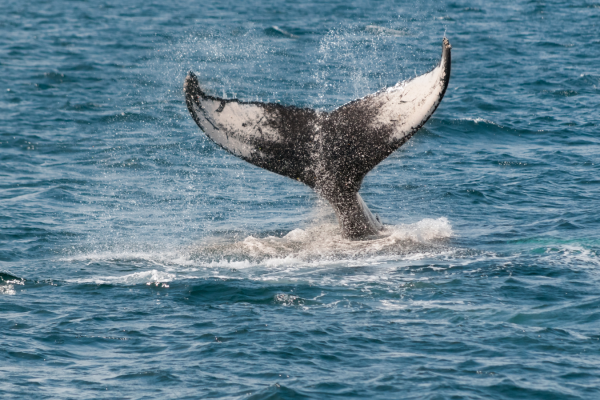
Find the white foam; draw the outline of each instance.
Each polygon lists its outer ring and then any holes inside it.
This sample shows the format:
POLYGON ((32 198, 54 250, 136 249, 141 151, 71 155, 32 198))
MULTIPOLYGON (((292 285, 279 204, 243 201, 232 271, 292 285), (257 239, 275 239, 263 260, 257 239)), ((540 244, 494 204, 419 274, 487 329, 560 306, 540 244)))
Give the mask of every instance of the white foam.
POLYGON ((189 259, 185 253, 177 250, 166 250, 154 249, 147 251, 132 250, 102 251, 94 251, 71 255, 60 259, 60 261, 73 262, 84 262, 88 265, 98 262, 105 262, 114 263, 118 262, 139 263, 151 263, 157 266, 165 268, 174 265, 180 266, 183 265, 193 265, 194 261, 189 259))
POLYGON ((402 310, 408 308, 413 308, 425 310, 436 309, 440 310, 441 309, 467 311, 480 310, 484 310, 489 307, 486 305, 478 305, 465 302, 461 300, 457 301, 443 301, 433 300, 427 301, 407 299, 408 300, 381 300, 380 303, 382 309, 389 310, 402 310))
POLYGON ((490 124, 495 126, 502 127, 500 128, 504 127, 502 126, 497 123, 493 122, 493 121, 478 117, 476 118, 471 118, 467 117, 462 119, 463 120, 474 122, 475 124, 482 123, 490 124))
MULTIPOLYGON (((203 277, 222 278, 232 278, 231 273, 240 272, 245 278, 263 281, 301 280, 312 281, 316 275, 325 275, 315 272, 350 267, 372 267, 392 262, 394 268, 428 258, 450 258, 457 250, 448 247, 444 240, 453 236, 452 227, 447 218, 425 219, 415 223, 389 226, 379 235, 368 240, 354 241, 344 239, 336 223, 319 223, 303 229, 296 229, 281 237, 271 236, 260 238, 249 236, 241 240, 228 240, 224 238, 207 238, 203 243, 187 247, 172 248, 161 250, 155 246, 145 251, 122 250, 118 251, 96 251, 72 255, 61 260, 71 262, 83 262, 93 267, 103 263, 118 265, 125 264, 138 267, 141 271, 126 275, 109 274, 68 280, 77 283, 134 285, 152 282, 170 282, 174 280, 203 277)), ((336 278, 335 284, 352 285, 358 282, 385 280, 383 275, 372 276, 368 273, 360 273, 336 278)), ((320 276, 319 281, 331 278, 320 276)))
POLYGON ((14 285, 24 285, 24 281, 19 279, 15 279, 13 280, 9 280, 5 281, 0 284, 0 295, 15 295, 16 291, 14 285))
POLYGON ((110 284, 131 285, 155 283, 163 283, 170 282, 176 279, 176 275, 171 273, 160 271, 154 269, 149 271, 143 271, 121 276, 111 276, 76 279, 67 280, 67 282, 78 283, 110 284))
POLYGON ((548 263, 552 265, 568 265, 574 267, 578 267, 586 269, 591 269, 594 271, 598 271, 598 267, 600 267, 600 256, 597 251, 585 247, 577 244, 563 244, 565 245, 554 246, 547 248, 542 258, 548 263))

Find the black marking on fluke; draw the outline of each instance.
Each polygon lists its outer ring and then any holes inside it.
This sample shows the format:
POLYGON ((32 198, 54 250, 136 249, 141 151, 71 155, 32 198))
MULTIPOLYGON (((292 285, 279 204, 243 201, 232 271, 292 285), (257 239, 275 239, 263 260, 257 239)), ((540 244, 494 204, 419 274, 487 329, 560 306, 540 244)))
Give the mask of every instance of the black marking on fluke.
POLYGON ((378 217, 373 216, 358 193, 365 175, 415 134, 435 111, 444 96, 449 82, 451 69, 451 45, 444 37, 441 62, 430 72, 346 104, 331 112, 326 112, 271 103, 245 102, 234 99, 223 99, 207 95, 201 90, 196 77, 191 71, 185 79, 184 90, 187 106, 194 120, 210 139, 229 152, 257 166, 304 183, 314 189, 333 206, 339 221, 343 237, 357 239, 376 234, 384 228, 378 217))

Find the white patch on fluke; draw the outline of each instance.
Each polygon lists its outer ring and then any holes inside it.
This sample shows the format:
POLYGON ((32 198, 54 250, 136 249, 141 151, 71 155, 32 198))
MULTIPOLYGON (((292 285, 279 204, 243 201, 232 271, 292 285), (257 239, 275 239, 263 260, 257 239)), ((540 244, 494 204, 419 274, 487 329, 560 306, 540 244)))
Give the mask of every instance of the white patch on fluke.
MULTIPOLYGON (((413 133, 432 115, 441 101, 446 87, 448 77, 446 76, 449 66, 449 52, 445 49, 442 53, 442 58, 438 66, 428 73, 419 76, 411 80, 401 82, 392 87, 385 89, 348 104, 354 104, 358 102, 364 108, 377 109, 377 115, 370 121, 369 128, 376 129, 387 127, 393 127, 393 132, 389 142, 396 142, 413 133)), ((446 39, 443 45, 449 47, 446 39)))
POLYGON ((281 135, 267 124, 267 117, 264 108, 256 104, 231 101, 227 102, 207 97, 199 97, 200 108, 194 101, 193 106, 196 115, 203 127, 205 134, 218 144, 239 157, 248 158, 253 154, 261 151, 249 143, 258 138, 262 143, 266 140, 276 142, 281 140, 281 135))

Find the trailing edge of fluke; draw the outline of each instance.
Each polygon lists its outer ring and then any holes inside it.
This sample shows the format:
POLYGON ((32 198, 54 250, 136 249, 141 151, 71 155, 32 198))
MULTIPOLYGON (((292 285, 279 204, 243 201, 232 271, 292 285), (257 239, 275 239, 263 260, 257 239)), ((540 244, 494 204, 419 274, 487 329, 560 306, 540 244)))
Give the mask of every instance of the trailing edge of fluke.
POLYGON ((443 38, 441 62, 430 72, 346 104, 330 112, 271 103, 245 102, 234 99, 223 99, 207 95, 200 87, 196 76, 190 71, 185 80, 184 89, 187 106, 195 122, 210 139, 232 154, 254 165, 304 183, 312 188, 332 205, 336 213, 344 238, 358 239, 377 234, 383 227, 378 217, 374 217, 358 193, 364 176, 417 132, 436 110, 446 91, 451 73, 451 46, 448 40, 443 38))

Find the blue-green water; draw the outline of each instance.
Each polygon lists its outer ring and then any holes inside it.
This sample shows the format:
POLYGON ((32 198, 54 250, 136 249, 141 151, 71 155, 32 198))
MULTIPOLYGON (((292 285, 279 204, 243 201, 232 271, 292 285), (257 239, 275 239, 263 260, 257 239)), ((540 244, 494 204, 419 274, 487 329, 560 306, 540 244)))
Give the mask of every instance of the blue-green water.
POLYGON ((30 1, 4 0, 0 20, 0 342, 0 398, 238 398, 259 399, 326 398, 487 399, 594 399, 600 397, 600 79, 600 3, 596 1, 516 1, 507 6, 484 1, 420 2, 203 2, 30 1), (208 141, 189 116, 181 89, 186 72, 193 69, 211 94, 329 109, 429 70, 439 60, 444 33, 453 45, 452 81, 440 108, 417 135, 367 176, 360 194, 388 226, 387 237, 362 243, 341 240, 332 210, 305 186, 242 162, 208 141))

